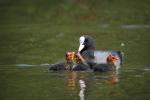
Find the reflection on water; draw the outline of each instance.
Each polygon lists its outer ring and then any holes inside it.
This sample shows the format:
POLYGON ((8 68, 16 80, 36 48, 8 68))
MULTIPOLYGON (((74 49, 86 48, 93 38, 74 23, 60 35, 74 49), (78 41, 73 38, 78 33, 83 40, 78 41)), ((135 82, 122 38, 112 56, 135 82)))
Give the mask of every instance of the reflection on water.
POLYGON ((117 71, 112 71, 112 73, 111 71, 109 75, 110 79, 108 81, 111 83, 109 84, 113 84, 111 85, 118 83, 119 82, 118 75, 118 71, 116 72, 117 71))
POLYGON ((119 72, 113 72, 115 71, 102 73, 98 72, 77 72, 71 71, 65 72, 67 71, 59 72, 51 72, 45 71, 46 68, 40 65, 38 66, 30 66, 25 64, 25 65, 14 66, 8 65, 9 66, 0 65, 0 97, 3 96, 1 100, 5 99, 5 98, 9 100, 21 100, 19 99, 26 100, 36 100, 40 98, 40 99, 49 100, 129 100, 150 100, 150 90, 149 84, 150 82, 150 68, 149 66, 141 67, 136 68, 136 66, 130 67, 126 66, 121 68, 119 72), (28 66, 26 67, 21 67, 23 66, 28 66), (26 97, 27 98, 22 98, 22 97, 26 97))
MULTIPOLYGON (((118 72, 113 71, 111 72, 100 74, 102 73, 86 72, 79 72, 69 71, 71 72, 67 72, 67 86, 69 90, 69 93, 72 95, 76 95, 77 97, 77 93, 80 99, 81 100, 85 100, 86 96, 91 95, 92 95, 93 90, 94 91, 98 91, 96 90, 97 88, 93 88, 95 84, 94 83, 95 80, 96 84, 98 84, 98 88, 102 88, 107 86, 107 87, 109 90, 108 96, 110 99, 111 100, 116 97, 119 93, 115 90, 115 86, 119 81, 118 76, 118 72), (105 83, 104 84, 104 85, 101 84, 105 83)), ((102 92, 103 92, 103 90, 99 90, 97 94, 96 95, 102 92)), ((103 95, 102 93, 101 95, 103 95)))
POLYGON ((79 97, 80 95, 80 100, 84 100, 84 92, 86 87, 85 82, 84 80, 80 79, 79 82, 80 88, 79 97))
POLYGON ((85 81, 85 74, 84 76, 83 72, 81 76, 80 73, 73 71, 71 71, 67 73, 67 85, 69 89, 69 93, 71 93, 71 95, 75 93, 78 93, 80 98, 80 100, 84 100, 84 94, 86 86, 84 79, 85 81), (80 90, 78 90, 79 88, 80 86, 80 90), (77 91, 79 92, 76 92, 77 91))
POLYGON ((106 81, 108 81, 108 83, 109 91, 108 96, 110 100, 115 100, 118 95, 120 94, 119 91, 116 90, 115 86, 118 84, 119 80, 118 76, 118 72, 119 71, 115 72, 112 71, 109 76, 110 76, 110 79, 106 81))
POLYGON ((97 94, 99 93, 98 97, 95 99, 100 99, 106 97, 104 98, 108 98, 108 100, 116 100, 117 96, 119 96, 120 92, 117 90, 116 86, 117 86, 119 82, 119 78, 118 77, 119 75, 117 71, 111 71, 103 74, 99 74, 94 76, 96 78, 94 78, 96 82, 97 85, 96 86, 98 90, 94 90, 99 92, 97 92, 97 94))
POLYGON ((73 91, 75 90, 76 86, 77 75, 76 72, 73 72, 71 71, 67 73, 67 85, 70 90, 73 91))

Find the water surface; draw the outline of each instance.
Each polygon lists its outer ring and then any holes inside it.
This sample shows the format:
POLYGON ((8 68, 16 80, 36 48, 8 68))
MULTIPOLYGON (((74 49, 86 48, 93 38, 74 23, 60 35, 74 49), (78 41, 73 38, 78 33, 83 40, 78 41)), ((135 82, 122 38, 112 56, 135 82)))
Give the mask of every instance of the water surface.
POLYGON ((149 76, 150 78, 150 67, 148 66, 143 67, 138 69, 135 67, 130 68, 126 68, 124 67, 117 72, 107 72, 103 73, 88 71, 90 72, 68 72, 70 71, 57 72, 47 71, 48 68, 46 64, 37 65, 23 64, 18 64, 16 65, 1 65, 0 70, 0 84, 1 88, 0 93, 1 100, 20 100, 18 99, 27 100, 42 100, 40 99, 47 100, 128 100, 126 99, 135 100, 148 100, 150 97, 149 95, 150 91, 149 83, 150 81, 149 76))

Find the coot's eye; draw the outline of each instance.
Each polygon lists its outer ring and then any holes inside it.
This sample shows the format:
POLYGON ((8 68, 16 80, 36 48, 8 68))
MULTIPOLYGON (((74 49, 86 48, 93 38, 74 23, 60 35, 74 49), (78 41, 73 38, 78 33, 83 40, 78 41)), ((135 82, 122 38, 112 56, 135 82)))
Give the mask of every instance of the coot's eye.
POLYGON ((85 45, 89 44, 88 43, 88 39, 85 39, 84 44, 85 45))

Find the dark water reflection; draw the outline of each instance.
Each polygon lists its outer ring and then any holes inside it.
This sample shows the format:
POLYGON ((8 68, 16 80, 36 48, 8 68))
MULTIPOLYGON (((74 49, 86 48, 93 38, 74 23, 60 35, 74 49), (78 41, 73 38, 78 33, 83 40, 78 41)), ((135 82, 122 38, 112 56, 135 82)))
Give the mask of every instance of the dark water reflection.
POLYGON ((114 72, 115 71, 102 73, 96 72, 96 73, 91 71, 85 72, 74 72, 69 71, 59 72, 48 72, 47 70, 47 66, 42 65, 44 64, 38 66, 34 65, 30 65, 20 64, 21 65, 14 66, 8 65, 10 66, 0 66, 0 84, 1 88, 0 93, 1 100, 16 100, 20 99, 25 100, 36 100, 40 98, 40 99, 49 100, 125 100, 129 99, 130 100, 149 100, 150 98, 149 93, 150 95, 150 89, 149 85, 150 81, 150 67, 140 67, 136 68, 136 67, 129 68, 124 67, 119 70, 120 71, 114 72))
POLYGON ((146 99, 150 98, 149 94, 150 92, 149 84, 148 84, 150 81, 149 79, 150 73, 149 67, 144 67, 146 68, 138 69, 131 68, 129 69, 121 69, 120 71, 116 72, 98 73, 90 72, 68 72, 66 73, 67 81, 67 86, 70 94, 75 96, 76 95, 78 94, 80 100, 103 100, 124 100, 132 98, 132 100, 139 100, 146 99), (83 82, 80 82, 81 81, 83 82))
MULTIPOLYGON (((117 74, 119 74, 115 72, 101 73, 85 72, 68 72, 66 73, 67 81, 67 85, 69 92, 72 95, 76 95, 77 93, 80 99, 80 100, 84 100, 86 99, 84 98, 89 99, 86 97, 94 95, 93 94, 92 92, 96 91, 98 92, 96 89, 99 88, 103 87, 103 85, 110 90, 110 93, 108 94, 110 98, 117 96, 119 93, 116 92, 114 88, 117 83, 118 85, 119 79, 117 74)), ((101 92, 104 92, 104 90, 100 91, 99 92, 100 93, 94 94, 97 98, 99 96, 101 92)))

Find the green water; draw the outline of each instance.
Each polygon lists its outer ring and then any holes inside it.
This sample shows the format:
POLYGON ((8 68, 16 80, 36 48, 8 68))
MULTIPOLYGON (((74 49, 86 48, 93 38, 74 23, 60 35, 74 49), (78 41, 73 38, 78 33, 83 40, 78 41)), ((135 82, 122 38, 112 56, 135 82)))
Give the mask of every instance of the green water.
POLYGON ((79 81, 81 79, 85 81, 86 88, 85 86, 84 96, 85 100, 150 100, 150 85, 149 87, 150 80, 150 54, 149 56, 150 42, 150 1, 148 0, 100 0, 36 0, 0 0, 0 100, 42 100, 80 100, 79 94, 80 90, 79 81), (95 48, 98 50, 115 50, 124 52, 124 64, 117 74, 114 72, 103 73, 85 72, 49 72, 47 64, 51 64, 64 61, 65 52, 70 51, 77 51, 79 44, 78 39, 83 33, 87 33, 93 37, 95 42, 95 48), (126 45, 121 46, 121 42, 126 45))
POLYGON ((125 100, 129 99, 134 100, 149 100, 150 97, 149 94, 150 87, 149 86, 150 78, 149 80, 150 74, 150 69, 145 67, 145 69, 139 68, 140 69, 130 68, 122 68, 117 75, 115 72, 102 73, 86 72, 50 72, 46 71, 47 67, 43 66, 25 67, 5 66, 1 66, 0 80, 1 88, 0 94, 1 100, 20 100, 18 99, 27 100, 42 100, 40 99, 49 100, 80 100, 79 93, 80 92, 79 79, 81 79, 85 81, 85 86, 86 84, 84 95, 85 100, 100 100, 98 99, 107 100, 125 100))

